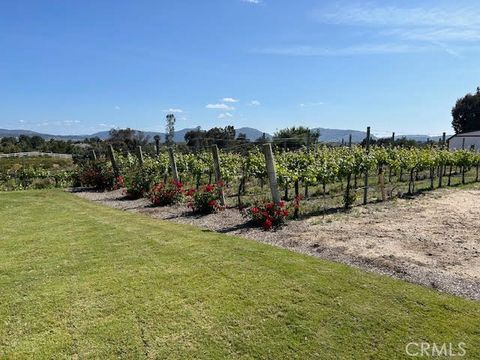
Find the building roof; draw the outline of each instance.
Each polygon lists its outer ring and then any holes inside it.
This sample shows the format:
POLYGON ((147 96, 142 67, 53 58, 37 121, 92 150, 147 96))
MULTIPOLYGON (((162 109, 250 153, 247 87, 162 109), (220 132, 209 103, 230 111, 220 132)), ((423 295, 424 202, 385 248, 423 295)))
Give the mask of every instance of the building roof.
POLYGON ((480 137, 480 131, 471 131, 473 132, 459 133, 454 135, 448 138, 447 140, 449 140, 456 137, 480 137))

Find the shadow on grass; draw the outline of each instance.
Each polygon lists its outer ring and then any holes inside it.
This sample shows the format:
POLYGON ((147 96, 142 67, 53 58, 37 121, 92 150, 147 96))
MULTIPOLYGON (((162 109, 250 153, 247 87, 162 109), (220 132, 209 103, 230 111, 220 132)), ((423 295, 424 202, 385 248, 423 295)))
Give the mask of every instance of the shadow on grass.
POLYGON ((257 227, 252 221, 244 221, 244 222, 231 226, 226 227, 219 230, 217 232, 226 234, 232 232, 236 231, 254 229, 258 229, 258 225, 257 227))
POLYGON ((108 191, 106 190, 101 190, 96 188, 90 187, 72 187, 70 188, 66 188, 65 190, 66 192, 75 193, 93 192, 98 193, 102 193, 108 191))

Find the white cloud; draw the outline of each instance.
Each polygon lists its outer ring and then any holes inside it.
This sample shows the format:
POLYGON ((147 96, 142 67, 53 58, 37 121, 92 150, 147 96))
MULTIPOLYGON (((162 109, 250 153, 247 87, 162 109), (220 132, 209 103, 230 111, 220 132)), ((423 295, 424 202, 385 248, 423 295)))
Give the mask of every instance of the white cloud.
POLYGON ((116 110, 120 110, 120 106, 116 105, 115 108, 116 110))
POLYGON ((260 50, 256 51, 263 54, 294 56, 336 56, 359 55, 392 54, 418 53, 444 50, 435 45, 418 45, 402 43, 383 43, 381 44, 363 44, 338 48, 334 48, 311 46, 302 46, 280 47, 268 48, 260 50))
POLYGON ((21 124, 25 123, 25 120, 21 119, 20 121, 19 119, 19 123, 23 123, 21 124))
POLYGON ((243 2, 253 4, 259 4, 262 2, 259 0, 240 0, 243 2))
POLYGON ((228 97, 227 98, 223 98, 222 101, 226 103, 235 103, 239 102, 239 100, 234 98, 228 97))
POLYGON ((80 121, 78 120, 65 120, 61 123, 63 123, 63 125, 71 125, 80 123, 80 121))
POLYGON ((479 7, 463 7, 459 6, 451 7, 428 7, 426 8, 416 7, 376 6, 372 4, 354 4, 346 6, 338 6, 332 9, 321 9, 314 11, 314 17, 321 22, 348 25, 366 25, 396 27, 408 27, 412 26, 435 27, 452 27, 456 28, 475 27, 480 27, 480 17, 478 17, 479 7))
POLYGON ((219 104, 210 104, 206 105, 206 108, 209 109, 214 109, 230 111, 235 110, 235 108, 226 104, 221 103, 219 104))
POLYGON ((98 125, 99 127, 111 129, 116 127, 117 126, 113 124, 99 123, 98 125))
POLYGON ((382 35, 389 36, 393 36, 405 40, 436 42, 440 41, 445 42, 467 42, 480 40, 480 30, 472 29, 440 28, 442 29, 432 28, 427 29, 393 29, 382 32, 382 35))
POLYGON ((230 118, 234 117, 232 116, 234 115, 228 112, 223 113, 219 114, 218 118, 221 119, 230 118))
POLYGON ((306 107, 310 107, 324 105, 324 102, 305 102, 307 103, 302 103, 298 105, 303 108, 306 107))
POLYGON ((353 5, 315 11, 314 16, 319 22, 341 25, 363 27, 377 36, 393 39, 395 41, 402 41, 411 44, 425 43, 435 45, 432 49, 436 47, 451 53, 455 53, 450 46, 480 40, 480 18, 478 14, 480 10, 480 6, 473 6, 425 7, 375 6, 371 5, 353 5))
POLYGON ((183 113, 184 111, 182 109, 178 108, 171 108, 163 110, 164 112, 169 113, 183 113))
POLYGON ((350 43, 334 46, 319 44, 294 44, 287 46, 273 46, 253 51, 262 54, 293 56, 337 56, 422 53, 443 52, 455 56, 459 56, 460 51, 478 51, 478 47, 473 47, 471 43, 480 41, 480 5, 461 6, 457 4, 453 6, 409 7, 377 5, 360 2, 356 4, 331 6, 324 6, 312 12, 314 20, 323 24, 342 25, 345 31, 351 31, 350 43), (363 39, 368 38, 368 43, 358 43, 360 27, 363 39))
POLYGON ((249 105, 252 106, 259 106, 261 105, 260 101, 256 100, 251 100, 253 101, 250 101, 249 105))

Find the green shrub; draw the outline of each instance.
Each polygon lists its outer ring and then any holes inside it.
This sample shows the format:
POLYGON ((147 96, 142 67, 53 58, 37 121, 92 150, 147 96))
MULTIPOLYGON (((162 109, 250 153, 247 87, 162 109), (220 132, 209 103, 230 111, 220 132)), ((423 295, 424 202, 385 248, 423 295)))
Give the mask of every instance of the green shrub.
POLYGON ((78 174, 78 178, 81 185, 87 187, 92 187, 98 190, 111 190, 115 188, 117 181, 113 170, 111 166, 106 163, 98 161, 87 163, 80 167, 78 174))

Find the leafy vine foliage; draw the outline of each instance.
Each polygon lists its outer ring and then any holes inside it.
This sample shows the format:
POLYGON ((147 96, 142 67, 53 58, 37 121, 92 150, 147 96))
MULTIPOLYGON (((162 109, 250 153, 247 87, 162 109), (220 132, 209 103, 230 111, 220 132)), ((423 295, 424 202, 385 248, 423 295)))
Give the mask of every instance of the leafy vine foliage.
MULTIPOLYGON (((382 177, 378 184, 384 184, 385 169, 390 174, 395 173, 400 181, 408 182, 409 194, 414 192, 420 171, 430 173, 431 188, 435 188, 434 177, 439 179, 439 186, 451 184, 452 173, 461 173, 462 183, 466 182, 466 173, 473 168, 477 169, 477 182, 479 177, 480 153, 469 150, 450 151, 439 147, 415 148, 372 146, 368 152, 361 146, 341 147, 318 146, 314 149, 305 147, 291 150, 282 147, 276 148, 274 155, 278 184, 286 189, 293 187, 295 191, 294 199, 300 205, 299 183, 306 188, 310 186, 320 188, 325 197, 326 187, 332 185, 341 186, 343 203, 347 209, 355 203, 358 189, 357 180, 366 174, 382 177), (443 181, 444 176, 448 177, 448 181, 443 181)), ((213 161, 211 151, 200 151, 196 153, 176 153, 176 163, 180 182, 191 189, 188 196, 171 181, 172 175, 170 160, 167 152, 161 151, 157 156, 145 155, 142 163, 135 155, 116 153, 115 156, 121 177, 116 178, 109 159, 104 157, 81 164, 75 169, 64 170, 14 166, 6 171, 0 173, 0 189, 23 189, 35 186, 39 179, 47 179, 52 186, 62 187, 77 185, 93 187, 102 190, 109 190, 120 187, 124 187, 126 195, 132 198, 149 197, 155 205, 164 205, 176 203, 188 199, 194 209, 199 212, 207 213, 219 210, 217 193, 215 184, 213 161)), ((268 196, 268 189, 263 188, 267 175, 264 155, 260 148, 253 146, 246 151, 240 152, 220 150, 222 187, 228 194, 237 194, 238 198, 247 193, 247 185, 255 188, 257 180, 261 185, 261 195, 252 190, 258 197, 256 203, 268 196), (232 184, 239 184, 238 188, 232 184)), ((272 221, 272 228, 282 222, 270 214, 261 221, 267 229, 272 221)), ((294 208, 293 217, 298 217, 298 206, 294 208)), ((284 199, 289 200, 287 190, 284 199)))

